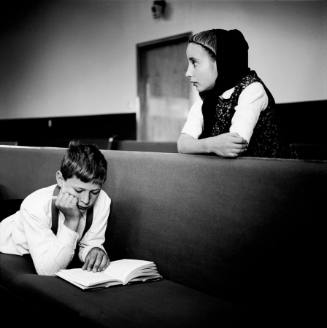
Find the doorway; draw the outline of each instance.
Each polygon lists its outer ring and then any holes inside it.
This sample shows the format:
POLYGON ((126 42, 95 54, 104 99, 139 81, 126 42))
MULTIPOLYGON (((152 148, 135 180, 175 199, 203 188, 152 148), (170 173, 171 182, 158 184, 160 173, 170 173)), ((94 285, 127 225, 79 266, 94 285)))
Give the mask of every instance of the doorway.
POLYGON ((187 67, 187 62, 185 52, 191 32, 182 34, 137 45, 137 75, 138 95, 140 102, 140 110, 138 124, 138 140, 163 142, 172 141, 176 142, 187 116, 191 103, 191 86, 185 75, 187 67))

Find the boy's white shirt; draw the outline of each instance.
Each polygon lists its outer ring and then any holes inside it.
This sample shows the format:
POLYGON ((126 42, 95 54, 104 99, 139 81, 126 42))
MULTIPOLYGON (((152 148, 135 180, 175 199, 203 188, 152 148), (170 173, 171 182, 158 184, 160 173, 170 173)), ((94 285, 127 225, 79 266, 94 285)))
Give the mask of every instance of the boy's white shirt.
MULTIPOLYGON (((261 111, 265 110, 268 104, 268 97, 264 88, 260 82, 254 82, 245 88, 241 93, 239 97, 237 106, 235 106, 235 112, 231 123, 230 132, 236 132, 248 142, 250 142, 253 132, 259 118, 261 111)), ((187 134, 196 139, 198 139, 203 130, 202 100, 198 95, 198 98, 190 109, 188 116, 181 133, 187 134)), ((221 97, 225 99, 229 99, 234 91, 234 87, 224 92, 221 97)))
POLYGON ((81 240, 81 237, 85 227, 86 215, 83 216, 79 225, 77 232, 70 229, 64 224, 64 216, 59 210, 58 221, 58 231, 56 236, 51 230, 52 220, 52 212, 51 208, 53 192, 56 184, 48 187, 37 190, 24 199, 19 211, 3 220, 0 224, 0 252, 19 255, 31 254, 36 270, 39 274, 52 275, 61 269, 66 268, 74 255, 75 249, 79 241, 79 258, 83 263, 87 254, 92 247, 98 247, 104 250, 103 245, 105 238, 105 234, 110 208, 111 201, 107 194, 101 189, 98 198, 94 204, 92 225, 81 240))

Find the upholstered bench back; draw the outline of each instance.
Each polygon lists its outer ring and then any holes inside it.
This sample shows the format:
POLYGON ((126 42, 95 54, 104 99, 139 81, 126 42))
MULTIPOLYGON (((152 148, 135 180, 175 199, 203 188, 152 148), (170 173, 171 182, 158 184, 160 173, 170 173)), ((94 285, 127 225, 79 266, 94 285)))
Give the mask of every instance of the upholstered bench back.
POLYGON ((118 258, 125 257, 147 258, 155 260, 164 276, 170 279, 209 293, 233 299, 245 299, 251 296, 260 297, 264 294, 278 291, 285 286, 297 288, 296 284, 312 275, 312 267, 318 254, 323 250, 317 245, 323 241, 317 237, 325 219, 320 215, 325 209, 325 195, 324 191, 327 181, 327 163, 292 160, 264 159, 246 158, 231 160, 208 156, 195 156, 176 154, 165 154, 126 152, 108 153, 111 163, 108 185, 108 191, 113 201, 107 241, 111 255, 118 258))
MULTIPOLYGON (((231 160, 207 156, 104 150, 109 166, 109 175, 104 187, 112 199, 112 205, 107 234, 106 246, 112 259, 127 257, 154 260, 165 278, 172 280, 211 294, 234 300, 257 298, 288 288, 291 294, 298 289, 299 282, 304 289, 303 281, 313 276, 323 249, 320 234, 324 225, 325 195, 324 189, 327 184, 327 162, 314 162, 294 160, 243 158, 231 160)), ((58 168, 65 149, 43 148, 0 147, 0 191, 2 199, 22 199, 35 189, 55 183, 55 172, 58 168)))

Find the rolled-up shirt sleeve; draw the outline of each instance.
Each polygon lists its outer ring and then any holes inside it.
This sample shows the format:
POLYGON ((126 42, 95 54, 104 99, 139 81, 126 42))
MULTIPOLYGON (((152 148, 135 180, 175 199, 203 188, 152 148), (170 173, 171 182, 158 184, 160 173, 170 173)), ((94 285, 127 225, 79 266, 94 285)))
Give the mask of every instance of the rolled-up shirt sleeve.
POLYGON ((265 110, 268 104, 268 97, 266 92, 263 86, 260 82, 254 82, 245 88, 240 95, 237 106, 235 106, 235 113, 232 119, 230 130, 230 132, 236 132, 248 142, 250 142, 253 132, 259 118, 261 111, 265 110))

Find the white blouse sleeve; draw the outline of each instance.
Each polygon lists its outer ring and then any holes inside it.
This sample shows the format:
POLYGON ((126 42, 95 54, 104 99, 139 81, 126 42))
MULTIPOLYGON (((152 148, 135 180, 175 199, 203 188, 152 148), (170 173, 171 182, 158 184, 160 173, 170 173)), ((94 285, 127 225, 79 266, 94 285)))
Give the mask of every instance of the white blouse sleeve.
POLYGON ((196 139, 198 139, 198 138, 202 132, 203 128, 203 124, 202 105, 202 101, 200 97, 192 106, 188 114, 187 119, 181 132, 181 133, 190 135, 191 136, 196 139))
POLYGON ((250 142, 251 137, 260 115, 261 111, 265 110, 268 104, 268 97, 265 90, 263 86, 260 82, 254 82, 245 88, 241 93, 239 97, 238 104, 235 108, 235 113, 232 119, 230 130, 230 132, 235 132, 245 139, 250 142))

